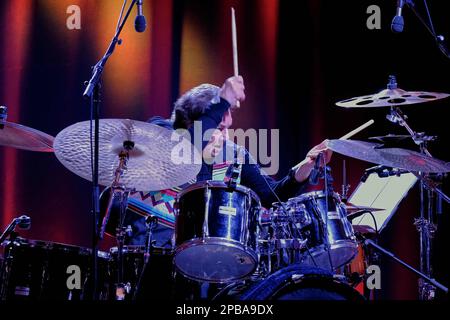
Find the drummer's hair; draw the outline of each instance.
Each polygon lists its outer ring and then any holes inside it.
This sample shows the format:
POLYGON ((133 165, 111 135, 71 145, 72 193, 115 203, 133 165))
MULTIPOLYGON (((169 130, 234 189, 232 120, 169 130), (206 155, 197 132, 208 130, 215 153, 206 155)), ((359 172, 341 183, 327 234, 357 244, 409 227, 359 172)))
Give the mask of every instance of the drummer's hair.
POLYGON ((218 94, 220 88, 211 84, 202 84, 191 89, 182 95, 175 103, 171 118, 174 129, 189 129, 193 122, 199 118, 211 104, 213 100, 218 94))

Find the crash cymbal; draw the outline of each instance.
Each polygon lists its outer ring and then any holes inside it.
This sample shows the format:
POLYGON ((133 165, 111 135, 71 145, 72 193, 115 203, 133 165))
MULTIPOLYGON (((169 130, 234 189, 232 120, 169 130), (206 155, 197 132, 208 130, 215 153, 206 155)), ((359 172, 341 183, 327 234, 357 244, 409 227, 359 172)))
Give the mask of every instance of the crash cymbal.
POLYGON ((53 145, 54 137, 42 132, 25 126, 10 122, 2 122, 2 128, 0 128, 0 145, 7 146, 19 149, 42 152, 53 152, 53 145))
POLYGON ((349 157, 389 167, 407 170, 412 172, 439 173, 450 172, 450 165, 445 162, 411 150, 396 148, 381 148, 382 145, 368 142, 353 140, 328 140, 327 145, 330 150, 349 157))
MULTIPOLYGON (((124 142, 133 142, 135 147, 130 151, 126 169, 120 180, 127 188, 134 189, 138 191, 153 191, 166 189, 181 185, 196 177, 201 167, 200 155, 188 140, 170 130, 149 123, 126 119, 101 119, 99 127, 99 185, 110 186, 114 179, 115 171, 119 163, 119 154, 123 149, 124 142), (195 159, 197 161, 184 161, 189 163, 185 164, 177 158, 171 158, 180 154, 172 150, 177 150, 183 152, 183 156, 191 156, 188 160, 195 159)), ((83 178, 88 180, 92 179, 90 155, 91 150, 90 141, 90 121, 86 121, 75 124, 64 129, 56 136, 54 144, 55 154, 59 160, 66 168, 83 178)))
POLYGON ((442 93, 418 91, 407 91, 397 88, 395 89, 385 89, 376 94, 350 98, 336 103, 337 106, 347 108, 368 108, 389 107, 405 105, 416 104, 433 101, 446 98, 450 96, 450 94, 442 93))

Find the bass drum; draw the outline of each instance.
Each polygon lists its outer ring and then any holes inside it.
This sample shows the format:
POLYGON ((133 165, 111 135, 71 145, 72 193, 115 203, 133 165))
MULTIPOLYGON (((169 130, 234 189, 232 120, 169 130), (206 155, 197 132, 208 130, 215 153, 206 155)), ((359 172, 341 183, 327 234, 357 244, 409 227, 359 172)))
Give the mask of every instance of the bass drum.
POLYGON ((357 301, 365 301, 364 297, 352 287, 334 277, 331 273, 323 269, 297 264, 293 264, 274 273, 265 279, 249 284, 251 285, 242 284, 230 286, 214 297, 219 300, 283 300, 334 300, 357 301))

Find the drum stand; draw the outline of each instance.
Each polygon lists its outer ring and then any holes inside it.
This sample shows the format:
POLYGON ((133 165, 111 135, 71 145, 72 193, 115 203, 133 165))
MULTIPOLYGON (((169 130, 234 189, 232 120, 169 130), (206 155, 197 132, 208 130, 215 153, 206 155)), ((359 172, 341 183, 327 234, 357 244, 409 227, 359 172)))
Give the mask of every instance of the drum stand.
POLYGON ((138 296, 137 296, 141 288, 141 283, 147 269, 152 253, 153 241, 152 239, 153 231, 156 227, 158 223, 158 218, 153 216, 146 217, 146 227, 147 231, 146 234, 146 238, 144 250, 144 259, 141 272, 135 286, 133 294, 133 300, 137 300, 138 296))
POLYGON ((115 300, 124 300, 126 296, 131 290, 130 285, 123 283, 123 249, 126 236, 129 230, 124 225, 125 214, 129 190, 127 190, 124 184, 120 183, 120 179, 126 169, 127 162, 129 157, 129 153, 134 147, 134 143, 130 141, 126 141, 122 144, 124 149, 119 153, 119 164, 115 172, 115 177, 111 187, 111 193, 106 211, 99 234, 99 238, 102 239, 105 232, 106 226, 109 219, 112 207, 115 200, 118 200, 119 204, 119 210, 120 214, 118 226, 116 230, 116 237, 118 245, 117 274, 117 280, 115 294, 115 300))
MULTIPOLYGON (((431 263, 432 243, 437 226, 434 222, 437 214, 442 214, 442 199, 450 204, 450 198, 440 190, 438 181, 442 179, 442 175, 433 175, 420 172, 414 173, 420 181, 420 218, 415 219, 414 223, 420 235, 420 271, 428 277, 421 277, 424 279, 430 279, 433 271, 431 263), (425 194, 427 198, 427 205, 426 207, 425 194), (434 205, 436 200, 436 209, 434 205)), ((427 148, 427 143, 436 139, 436 137, 427 136, 423 133, 414 132, 406 121, 408 117, 401 111, 399 107, 391 107, 390 113, 385 117, 390 121, 397 124, 406 129, 415 143, 420 147, 420 152, 432 158, 432 156, 427 148)), ((425 281, 421 279, 419 282, 419 296, 421 300, 432 300, 435 296, 435 287, 431 281, 425 281)), ((390 76, 389 88, 394 89, 398 87, 394 76, 390 76)))

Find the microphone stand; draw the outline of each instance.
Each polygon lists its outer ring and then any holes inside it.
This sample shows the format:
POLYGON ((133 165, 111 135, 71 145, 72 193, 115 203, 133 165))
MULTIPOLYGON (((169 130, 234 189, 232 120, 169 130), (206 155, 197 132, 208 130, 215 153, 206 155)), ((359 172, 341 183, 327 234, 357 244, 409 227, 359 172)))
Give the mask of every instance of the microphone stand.
POLYGON ((383 248, 371 240, 363 238, 363 244, 366 246, 370 246, 376 249, 383 254, 387 256, 400 264, 409 270, 413 272, 433 285, 446 293, 448 293, 448 288, 443 285, 434 279, 419 271, 414 268, 397 257, 392 253, 383 248))
POLYGON ((98 186, 99 165, 98 161, 99 157, 99 117, 101 78, 106 64, 109 58, 113 53, 117 44, 121 45, 122 41, 119 36, 129 16, 134 5, 136 4, 137 0, 132 0, 126 14, 122 20, 123 6, 121 12, 115 34, 106 52, 93 68, 91 79, 86 84, 86 88, 83 94, 83 98, 90 99, 91 113, 91 121, 94 120, 94 153, 92 158, 93 166, 92 181, 93 179, 92 192, 92 209, 91 213, 93 218, 92 257, 92 300, 97 300, 98 296, 97 290, 98 268, 98 220, 100 213, 99 184, 98 186))
POLYGON ((427 12, 428 18, 430 25, 428 25, 416 9, 415 6, 414 2, 411 0, 406 0, 406 2, 407 6, 411 9, 416 16, 425 27, 434 39, 442 53, 448 58, 450 59, 450 53, 447 48, 444 42, 445 39, 444 36, 436 34, 426 0, 424 0, 425 7, 427 12))

